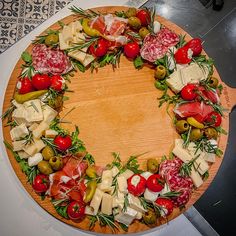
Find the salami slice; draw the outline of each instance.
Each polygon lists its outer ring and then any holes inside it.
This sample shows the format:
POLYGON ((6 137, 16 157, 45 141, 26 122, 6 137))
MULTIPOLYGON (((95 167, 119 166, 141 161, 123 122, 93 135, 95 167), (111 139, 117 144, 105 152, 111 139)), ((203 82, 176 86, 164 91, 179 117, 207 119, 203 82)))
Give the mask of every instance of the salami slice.
POLYGON ((191 190, 187 189, 183 189, 185 190, 182 190, 180 195, 177 197, 172 199, 173 204, 177 207, 180 207, 186 205, 189 200, 191 196, 191 192, 192 194, 191 190))
POLYGON ((62 74, 67 73, 71 68, 71 64, 68 57, 61 51, 57 49, 58 50, 51 49, 47 47, 45 46, 47 45, 37 44, 39 45, 35 45, 32 51, 32 55, 33 65, 35 69, 41 73, 62 74))
POLYGON ((175 33, 167 28, 164 28, 160 30, 158 34, 158 38, 162 44, 168 47, 175 46, 179 41, 179 36, 175 33))

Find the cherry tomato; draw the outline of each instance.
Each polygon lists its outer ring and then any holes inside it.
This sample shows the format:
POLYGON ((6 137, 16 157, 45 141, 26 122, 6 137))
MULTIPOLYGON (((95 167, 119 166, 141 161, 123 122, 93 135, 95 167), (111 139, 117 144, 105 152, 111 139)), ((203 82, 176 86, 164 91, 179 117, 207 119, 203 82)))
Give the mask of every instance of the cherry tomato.
POLYGON ((136 174, 132 175, 130 178, 129 177, 127 181, 128 189, 129 193, 133 194, 135 196, 139 196, 143 194, 145 190, 146 183, 146 179, 142 176, 138 174, 136 174))
POLYGON ((173 211, 174 206, 173 205, 172 201, 170 199, 164 198, 157 198, 157 200, 155 201, 158 206, 162 207, 164 211, 167 210, 167 212, 165 212, 165 216, 166 216, 170 215, 173 211))
POLYGON ((150 15, 148 11, 143 9, 139 11, 138 11, 136 15, 136 17, 138 17, 141 22, 142 26, 146 26, 150 23, 151 19, 150 21, 150 15))
POLYGON ((217 127, 221 125, 222 119, 221 115, 218 113, 214 111, 210 113, 207 117, 205 121, 208 123, 210 124, 208 125, 214 125, 212 126, 217 127))
POLYGON ((49 177, 46 175, 42 174, 38 174, 34 179, 32 186, 35 192, 40 193, 44 193, 48 190, 49 186, 49 177))
POLYGON ((59 135, 55 137, 54 142, 54 143, 60 151, 65 151, 71 147, 72 143, 71 137, 69 135, 63 136, 59 135))
POLYGON ((50 87, 51 83, 51 79, 48 75, 44 74, 37 74, 33 76, 32 79, 32 84, 35 89, 40 90, 48 89, 50 87))
POLYGON ((70 219, 75 220, 82 220, 80 219, 84 218, 85 214, 85 204, 81 203, 83 202, 71 201, 73 202, 70 202, 67 208, 67 213, 70 219))
POLYGON ((20 79, 17 84, 18 92, 20 94, 25 94, 33 91, 34 89, 32 85, 32 84, 31 80, 27 77, 20 79))
POLYGON ((101 39, 97 39, 99 40, 97 41, 90 46, 89 49, 90 53, 96 57, 100 57, 104 56, 107 52, 109 47, 109 42, 106 40, 102 38, 101 39))
POLYGON ((174 55, 174 56, 176 63, 181 64, 187 64, 191 62, 192 57, 191 52, 192 54, 192 50, 189 48, 185 46, 183 47, 178 49, 174 55))
POLYGON ((193 100, 197 97, 197 93, 196 92, 197 88, 195 84, 189 84, 185 85, 181 91, 181 97, 185 100, 189 101, 193 100))
POLYGON ((154 174, 150 176, 147 180, 147 188, 152 191, 155 192, 160 192, 164 187, 164 179, 158 174, 154 174))
POLYGON ((127 43, 124 47, 124 51, 125 55, 129 58, 132 58, 133 59, 139 55, 140 50, 139 46, 137 42, 131 42, 127 43))
POLYGON ((193 51, 193 56, 196 56, 200 54, 202 50, 202 40, 198 38, 193 38, 195 39, 190 40, 185 46, 189 48, 193 51))
POLYGON ((57 91, 62 91, 65 87, 65 80, 59 75, 55 75, 51 77, 51 88, 52 88, 57 91))

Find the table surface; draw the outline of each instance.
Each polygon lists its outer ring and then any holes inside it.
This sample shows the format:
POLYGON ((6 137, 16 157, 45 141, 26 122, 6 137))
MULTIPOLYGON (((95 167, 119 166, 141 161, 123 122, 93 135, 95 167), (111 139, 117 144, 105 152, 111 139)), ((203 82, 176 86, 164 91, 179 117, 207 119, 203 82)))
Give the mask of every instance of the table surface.
MULTIPOLYGON (((206 9, 197 0, 150 0, 144 5, 148 7, 152 6, 156 7, 157 13, 180 26, 194 37, 200 37, 205 41, 204 48, 210 57, 214 58, 216 67, 220 74, 223 81, 227 83, 229 86, 236 87, 236 81, 234 82, 233 74, 236 70, 232 62, 236 62, 236 10, 236 1, 226 1, 223 10, 219 12, 214 11, 210 8, 206 9)), ((0 217, 0 236, 10 235, 32 235, 32 229, 35 229, 36 235, 43 233, 47 235, 71 235, 76 232, 74 228, 67 226, 53 218, 41 209, 29 196, 23 189, 17 178, 14 174, 6 157, 3 145, 1 143, 0 170, 0 184, 2 191, 0 207, 5 207, 4 200, 10 202, 11 206, 6 215, 0 217)), ((230 129, 229 142, 223 163, 215 179, 209 188, 195 206, 206 219, 220 235, 232 235, 236 233, 236 229, 233 214, 236 209, 236 205, 234 201, 236 197, 236 193, 233 187, 236 183, 234 176, 234 169, 236 165, 235 151, 233 140, 236 140, 236 125, 233 121, 236 117, 236 111, 233 110, 230 117, 230 129)), ((0 92, 3 94, 9 76, 20 54, 29 43, 32 38, 38 34, 49 25, 64 16, 69 14, 68 9, 63 9, 46 22, 41 25, 18 43, 0 55, 0 68, 2 72, 2 79, 0 82, 0 92)), ((172 235, 172 232, 178 232, 178 235, 200 235, 182 215, 172 222, 167 227, 157 230, 158 235, 172 235)), ((80 6, 86 8, 102 5, 111 5, 110 0, 103 0, 102 2, 96 1, 85 2, 83 1, 73 1, 74 4, 80 2, 80 6)), ((127 4, 127 1, 118 0, 112 1, 112 5, 120 5, 127 4)))

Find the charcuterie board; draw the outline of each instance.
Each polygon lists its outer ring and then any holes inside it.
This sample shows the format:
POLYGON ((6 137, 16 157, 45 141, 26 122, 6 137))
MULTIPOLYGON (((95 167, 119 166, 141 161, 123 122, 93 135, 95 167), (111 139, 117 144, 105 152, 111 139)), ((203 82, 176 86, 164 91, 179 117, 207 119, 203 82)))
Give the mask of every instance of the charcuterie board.
MULTIPOLYGON (((147 153, 137 159, 143 169, 147 159, 151 157, 157 157, 170 154, 174 141, 178 136, 172 123, 171 119, 166 112, 166 105, 159 108, 157 98, 161 96, 161 92, 156 89, 153 85, 153 68, 145 66, 140 70, 136 70, 131 61, 122 55, 119 68, 114 70, 109 66, 100 68, 92 73, 88 70, 84 73, 78 72, 72 77, 69 87, 74 93, 68 93, 69 100, 64 102, 64 107, 60 114, 62 117, 67 113, 66 120, 72 121, 72 124, 66 124, 63 126, 72 131, 74 125, 78 125, 80 129, 80 137, 84 142, 89 152, 95 157, 97 165, 104 166, 112 161, 112 152, 119 152, 121 157, 122 161, 126 161, 129 156, 142 153, 147 153)), ((87 231, 89 222, 87 218, 81 222, 72 221, 59 216, 48 199, 42 201, 40 196, 34 192, 26 177, 22 172, 18 164, 10 151, 7 151, 9 159, 12 165, 14 171, 22 183, 27 192, 34 198, 37 203, 53 216, 66 223, 87 231)), ((171 219, 176 217, 195 203, 207 189, 210 184, 213 180, 224 158, 217 158, 215 163, 211 165, 208 178, 201 187, 194 191, 190 200, 187 204, 185 209, 181 210, 175 208, 170 218, 171 219)), ((223 86, 223 91, 221 97, 222 106, 228 110, 225 111, 222 123, 222 128, 227 131, 229 130, 229 114, 236 102, 235 90, 229 87, 222 82, 223 86)), ((5 94, 4 99, 3 112, 8 108, 16 87, 16 83, 21 70, 22 59, 20 59, 16 65, 12 73, 5 94)), ((159 16, 157 18, 159 22, 178 34, 186 34, 186 40, 190 40, 191 36, 182 29, 173 23, 159 16)), ((136 221, 129 227, 128 232, 131 233, 144 231, 150 228, 144 224, 136 221)), ((101 7, 92 10, 107 13, 126 10, 126 7, 101 7)), ((224 153, 227 146, 227 141, 228 135, 221 135, 219 142, 219 147, 224 153)), ((96 224, 92 231, 103 233, 111 233, 110 229, 96 224)), ((9 127, 3 127, 4 140, 10 140, 9 127)), ((67 24, 77 18, 72 14, 60 21, 67 24)), ((58 23, 48 27, 51 29, 58 29, 58 23)), ((220 81, 220 77, 215 68, 214 74, 220 81)), ((29 45, 27 50, 31 51, 33 45, 29 45)), ((160 220, 159 225, 165 223, 165 220, 160 220)))

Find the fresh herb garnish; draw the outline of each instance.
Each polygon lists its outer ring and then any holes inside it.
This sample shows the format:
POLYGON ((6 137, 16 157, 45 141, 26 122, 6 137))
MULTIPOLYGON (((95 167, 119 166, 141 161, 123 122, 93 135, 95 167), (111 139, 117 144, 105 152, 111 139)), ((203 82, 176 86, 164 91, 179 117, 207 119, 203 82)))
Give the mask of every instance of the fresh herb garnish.
POLYGON ((1 119, 4 120, 7 118, 9 122, 10 120, 11 122, 11 118, 13 111, 17 108, 13 105, 12 105, 1 115, 1 119))
POLYGON ((184 35, 180 34, 179 37, 179 41, 177 45, 176 46, 177 49, 183 47, 186 43, 186 39, 185 41, 186 34, 184 35))
POLYGON ((93 156, 91 154, 87 153, 84 157, 83 159, 89 161, 87 162, 91 165, 95 164, 95 160, 93 156))
MULTIPOLYGON (((38 36, 37 36, 35 40, 33 40, 33 44, 44 44, 45 42, 46 37, 48 37, 50 35, 58 35, 59 33, 59 31, 58 30, 54 30, 51 29, 47 30, 46 34, 38 36)), ((60 43, 58 42, 57 42, 52 45, 51 46, 55 47, 60 43)))
POLYGON ((77 60, 73 59, 71 59, 72 64, 74 69, 77 70, 75 69, 79 69, 79 71, 84 72, 85 72, 86 68, 85 67, 82 63, 77 60))
POLYGON ((86 10, 86 11, 83 9, 79 7, 73 6, 68 9, 70 10, 75 14, 76 14, 81 17, 90 18, 92 18, 100 15, 100 14, 90 9, 86 10))
POLYGON ((115 15, 122 18, 127 18, 127 17, 124 11, 115 11, 115 15))
POLYGON ((198 158, 201 155, 197 155, 197 156, 190 160, 189 162, 185 163, 182 164, 179 171, 180 175, 185 176, 183 177, 187 176, 190 176, 191 174, 192 168, 196 169, 195 167, 195 163, 198 158))
POLYGON ((122 210, 124 212, 126 212, 129 205, 129 203, 128 194, 125 194, 124 197, 124 204, 122 210))
POLYGON ((76 154, 80 152, 85 152, 86 150, 86 149, 83 143, 78 137, 79 133, 79 129, 78 126, 75 126, 75 130, 76 131, 72 132, 71 136, 72 140, 72 145, 70 149, 68 151, 71 153, 76 154))

